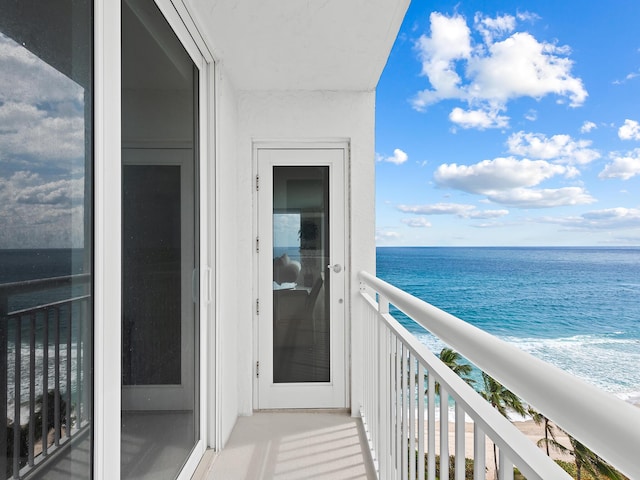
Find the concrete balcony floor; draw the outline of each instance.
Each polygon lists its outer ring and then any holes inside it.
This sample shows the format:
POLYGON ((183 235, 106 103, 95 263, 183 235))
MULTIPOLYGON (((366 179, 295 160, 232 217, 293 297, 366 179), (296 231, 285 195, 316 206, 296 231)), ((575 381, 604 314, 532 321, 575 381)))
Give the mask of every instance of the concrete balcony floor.
POLYGON ((375 475, 361 421, 345 412, 315 411, 279 411, 275 412, 257 412, 252 416, 239 418, 227 444, 221 453, 215 457, 207 454, 193 478, 197 480, 265 480, 269 479, 288 480, 327 479, 337 480, 358 479, 374 479, 375 475))

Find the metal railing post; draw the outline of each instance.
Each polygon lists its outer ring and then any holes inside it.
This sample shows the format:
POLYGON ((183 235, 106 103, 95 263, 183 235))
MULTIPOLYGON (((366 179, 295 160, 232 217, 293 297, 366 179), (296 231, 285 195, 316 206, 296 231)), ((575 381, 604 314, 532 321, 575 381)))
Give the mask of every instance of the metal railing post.
MULTIPOLYGON (((8 368, 0 368, 0 392, 5 392, 0 395, 0 476, 6 476, 7 468, 7 450, 8 436, 7 407, 8 377, 8 368)), ((0 365, 8 366, 8 300, 7 295, 0 293, 0 365)))

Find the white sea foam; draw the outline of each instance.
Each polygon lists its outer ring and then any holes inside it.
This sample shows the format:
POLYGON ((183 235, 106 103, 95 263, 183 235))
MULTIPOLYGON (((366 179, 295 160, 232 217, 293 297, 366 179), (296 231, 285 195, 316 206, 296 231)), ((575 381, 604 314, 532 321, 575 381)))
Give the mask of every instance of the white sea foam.
MULTIPOLYGON (((640 405, 640 340, 636 339, 623 338, 624 332, 617 332, 608 336, 582 335, 554 339, 537 338, 501 337, 501 339, 540 359, 565 371, 583 380, 632 404, 640 405)), ((416 334, 420 341, 436 354, 446 345, 441 340, 431 334, 416 334)), ((480 375, 476 375, 478 381, 480 375)))

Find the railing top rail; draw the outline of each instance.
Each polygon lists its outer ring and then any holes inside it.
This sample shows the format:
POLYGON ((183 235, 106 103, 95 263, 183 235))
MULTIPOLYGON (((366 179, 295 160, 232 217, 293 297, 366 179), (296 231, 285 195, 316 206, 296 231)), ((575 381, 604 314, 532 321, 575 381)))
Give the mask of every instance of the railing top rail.
POLYGON ((8 283, 0 284, 0 295, 7 295, 19 293, 27 293, 40 290, 44 288, 51 288, 68 285, 74 282, 88 282, 91 278, 91 273, 82 273, 84 274, 79 274, 55 277, 37 279, 8 283))
POLYGON ((638 460, 638 447, 640 443, 640 409, 633 406, 501 340, 389 284, 366 272, 359 272, 359 279, 386 299, 392 304, 435 335, 478 367, 519 396, 623 473, 632 478, 640 478, 640 464, 638 460))
POLYGON ((7 318, 16 317, 30 314, 38 312, 65 305, 76 303, 91 298, 91 295, 81 295, 62 300, 57 301, 45 304, 10 312, 7 313, 7 318))

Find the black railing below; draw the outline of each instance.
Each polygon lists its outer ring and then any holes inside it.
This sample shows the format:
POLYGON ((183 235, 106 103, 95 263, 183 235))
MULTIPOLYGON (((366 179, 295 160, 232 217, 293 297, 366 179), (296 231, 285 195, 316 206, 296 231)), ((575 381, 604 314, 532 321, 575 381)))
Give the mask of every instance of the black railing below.
POLYGON ((0 475, 5 471, 6 478, 21 479, 64 450, 66 445, 89 425, 91 398, 91 329, 92 301, 90 287, 90 273, 4 284, 0 285, 0 362, 7 368, 0 368, 0 386, 5 393, 0 396, 0 434, 0 475), (32 300, 26 301, 30 293, 32 300))

